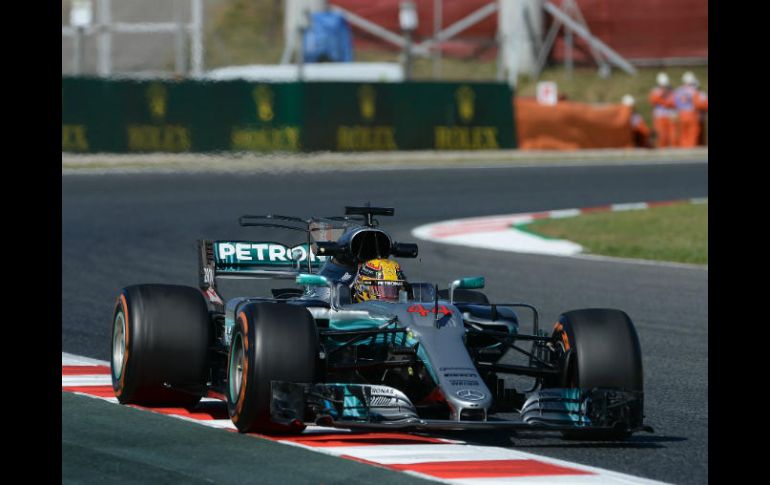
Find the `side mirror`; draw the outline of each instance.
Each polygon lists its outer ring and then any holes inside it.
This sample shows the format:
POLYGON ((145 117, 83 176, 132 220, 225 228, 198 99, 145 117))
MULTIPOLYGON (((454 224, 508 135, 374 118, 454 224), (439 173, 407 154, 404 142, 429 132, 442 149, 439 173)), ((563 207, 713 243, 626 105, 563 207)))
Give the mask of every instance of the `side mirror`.
POLYGON ((295 280, 297 284, 311 286, 330 286, 329 280, 325 277, 320 275, 304 273, 297 275, 296 280, 295 280))
POLYGON ((482 276, 478 276, 476 277, 468 277, 459 279, 454 281, 450 284, 449 295, 450 299, 450 303, 454 303, 454 290, 459 288, 460 289, 479 289, 484 288, 485 284, 485 278, 482 276))
POLYGON ((397 257, 412 258, 416 258, 418 255, 418 245, 413 243, 394 243, 391 249, 391 254, 397 257))

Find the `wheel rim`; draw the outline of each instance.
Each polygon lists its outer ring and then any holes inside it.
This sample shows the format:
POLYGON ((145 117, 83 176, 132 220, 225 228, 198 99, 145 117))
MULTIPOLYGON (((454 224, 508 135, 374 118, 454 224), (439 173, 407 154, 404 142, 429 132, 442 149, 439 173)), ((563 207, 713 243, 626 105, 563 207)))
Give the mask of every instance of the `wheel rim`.
POLYGON ((125 351, 125 318, 123 312, 119 311, 115 318, 113 330, 112 353, 112 367, 113 377, 118 381, 122 375, 125 351))
POLYGON ((229 388, 229 394, 230 402, 237 402, 241 390, 243 374, 243 365, 244 351, 242 339, 240 333, 237 333, 233 342, 228 374, 229 388))

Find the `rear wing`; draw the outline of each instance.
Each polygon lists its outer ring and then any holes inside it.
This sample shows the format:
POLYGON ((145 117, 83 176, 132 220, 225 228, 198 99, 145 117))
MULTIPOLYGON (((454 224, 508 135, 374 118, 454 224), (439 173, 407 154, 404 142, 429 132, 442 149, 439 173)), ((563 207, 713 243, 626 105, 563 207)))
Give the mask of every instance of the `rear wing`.
POLYGON ((308 243, 289 246, 276 242, 232 241, 199 240, 199 286, 204 290, 211 288, 216 289, 216 278, 291 279, 301 272, 315 273, 328 258, 314 254, 308 243))
POLYGON ((273 214, 263 215, 244 215, 239 218, 239 225, 243 227, 257 227, 271 229, 281 229, 305 233, 308 242, 293 246, 271 241, 198 240, 199 264, 199 286, 209 302, 219 310, 224 303, 217 292, 217 280, 222 278, 243 279, 294 279, 300 273, 316 273, 320 268, 334 254, 324 255, 316 255, 313 250, 319 250, 320 246, 334 243, 351 228, 360 227, 374 228, 378 222, 372 217, 376 215, 392 216, 395 211, 391 208, 368 207, 346 207, 345 216, 317 217, 302 219, 297 217, 273 214))

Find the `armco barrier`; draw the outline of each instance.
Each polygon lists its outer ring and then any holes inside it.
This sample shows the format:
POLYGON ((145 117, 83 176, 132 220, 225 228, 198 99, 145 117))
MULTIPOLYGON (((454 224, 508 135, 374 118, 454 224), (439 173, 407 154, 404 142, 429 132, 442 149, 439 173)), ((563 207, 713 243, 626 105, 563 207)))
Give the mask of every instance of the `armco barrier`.
POLYGON ((62 77, 62 151, 77 153, 268 151, 294 152, 303 151, 434 150, 516 148, 511 89, 502 83, 442 83, 424 82, 390 83, 262 83, 242 81, 205 82, 201 81, 135 81, 62 77))

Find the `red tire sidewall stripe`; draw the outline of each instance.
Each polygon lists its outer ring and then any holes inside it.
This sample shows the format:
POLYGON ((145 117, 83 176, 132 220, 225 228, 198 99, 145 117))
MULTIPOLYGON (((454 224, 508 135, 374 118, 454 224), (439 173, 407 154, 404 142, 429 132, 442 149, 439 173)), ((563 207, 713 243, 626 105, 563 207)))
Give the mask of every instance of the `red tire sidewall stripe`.
POLYGON ((118 382, 118 389, 116 389, 116 396, 120 397, 123 393, 125 382, 125 377, 127 370, 127 364, 129 353, 129 343, 130 339, 129 330, 129 318, 127 304, 125 297, 125 294, 121 294, 116 305, 121 305, 124 317, 124 352, 120 378, 118 382))
MULTIPOLYGON (((242 332, 241 339, 244 350, 243 357, 243 366, 241 380, 241 385, 232 420, 237 423, 245 400, 248 372, 248 367, 249 363, 248 350, 249 346, 248 341, 248 319, 243 311, 241 312, 238 317, 242 325, 242 332)), ((231 347, 231 360, 230 364, 232 365, 232 356, 233 348, 231 347)))

